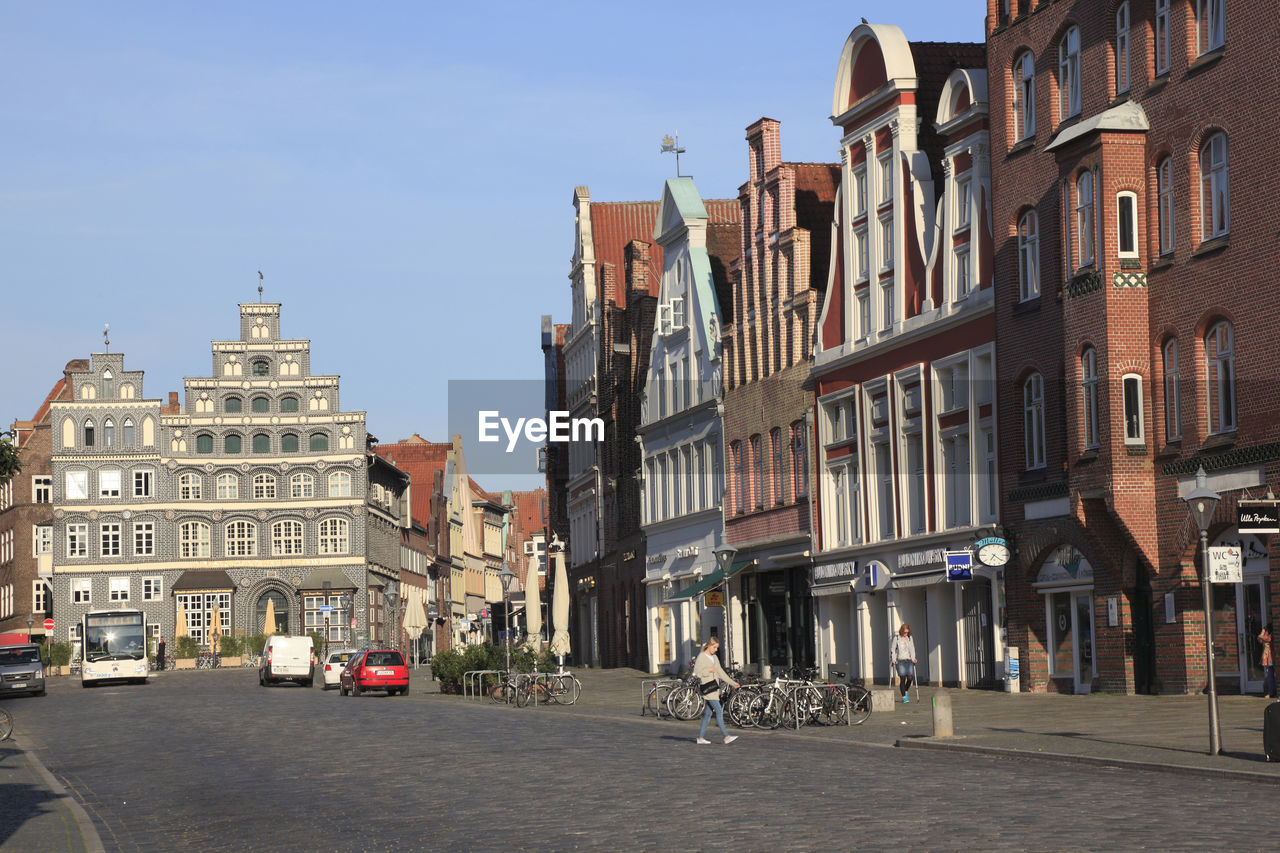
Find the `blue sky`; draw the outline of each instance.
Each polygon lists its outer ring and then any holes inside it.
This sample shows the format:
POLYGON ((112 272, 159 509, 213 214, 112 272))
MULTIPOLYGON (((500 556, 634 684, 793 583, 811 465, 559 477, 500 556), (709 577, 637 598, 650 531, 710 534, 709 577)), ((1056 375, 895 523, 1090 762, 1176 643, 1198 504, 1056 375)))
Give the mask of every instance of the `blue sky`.
MULTIPOLYGON (((148 398, 181 389, 183 376, 209 375, 209 340, 236 336, 237 302, 257 300, 257 270, 263 269, 266 300, 283 302, 283 334, 312 340, 312 370, 342 375, 343 409, 367 410, 369 430, 386 443, 415 433, 446 441, 447 380, 540 378, 539 317, 568 321, 573 186, 587 184, 595 201, 656 199, 675 162, 658 151, 662 135, 679 131, 683 166, 705 197, 733 197, 746 175, 745 127, 764 114, 781 121, 784 160, 834 161, 839 134, 828 120, 835 69, 845 39, 861 18, 902 26, 909 40, 980 41, 985 2, 903 2, 890 6, 892 17, 848 2, 648 4, 544 3, 431 4, 427 3, 11 3, 0 6, 0 71, 7 82, 0 114, 0 273, 5 305, 0 322, 6 357, 0 375, 0 428, 32 415, 68 360, 101 350, 103 323, 111 323, 111 349, 127 354, 127 367, 145 369, 148 398)), ((529 480, 479 477, 486 488, 529 487, 529 480)))

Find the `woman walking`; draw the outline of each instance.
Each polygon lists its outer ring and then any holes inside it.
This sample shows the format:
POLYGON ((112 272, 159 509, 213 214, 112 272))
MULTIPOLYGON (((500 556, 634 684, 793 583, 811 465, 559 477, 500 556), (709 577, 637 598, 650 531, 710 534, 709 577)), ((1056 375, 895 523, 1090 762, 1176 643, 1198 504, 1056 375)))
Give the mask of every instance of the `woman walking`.
POLYGON ((740 685, 726 674, 716 655, 720 644, 716 637, 712 637, 703 645, 703 650, 695 662, 693 673, 703 686, 714 685, 712 692, 704 694, 706 703, 697 740, 697 744, 710 744, 705 736, 713 710, 717 723, 724 737, 724 743, 729 744, 736 740, 738 736, 729 734, 723 721, 723 709, 719 699, 719 685, 723 683, 731 685, 736 688, 740 685))
POLYGON ((903 703, 909 703, 908 691, 914 679, 916 660, 916 653, 910 625, 904 622, 890 644, 891 664, 896 669, 899 680, 903 703))

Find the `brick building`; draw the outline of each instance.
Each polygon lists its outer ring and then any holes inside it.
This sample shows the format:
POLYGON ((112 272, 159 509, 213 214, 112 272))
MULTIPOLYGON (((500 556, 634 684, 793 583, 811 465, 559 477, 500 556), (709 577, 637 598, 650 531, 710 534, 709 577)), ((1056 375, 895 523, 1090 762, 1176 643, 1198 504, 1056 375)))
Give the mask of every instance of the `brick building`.
POLYGON ((993 403, 994 342, 985 50, 978 44, 910 43, 896 26, 861 24, 849 35, 839 61, 831 117, 841 131, 841 191, 837 199, 830 278, 820 316, 811 381, 817 396, 817 553, 813 570, 819 661, 882 683, 889 678, 889 639, 904 622, 913 626, 921 681, 972 686, 994 685, 1002 652, 993 628, 1001 596, 1000 568, 974 565, 971 580, 950 583, 945 556, 993 533, 998 510, 993 403))
POLYGON ((806 386, 818 313, 827 284, 835 197, 840 181, 840 165, 782 162, 779 124, 775 119, 761 118, 746 129, 750 178, 740 187, 741 247, 731 269, 731 291, 721 303, 729 313, 723 330, 726 364, 723 416, 728 465, 724 511, 726 542, 738 550, 729 584, 734 662, 767 674, 773 668, 814 664, 813 602, 810 596, 812 533, 810 512, 813 396, 806 386))
POLYGON ((1024 685, 1036 691, 1198 692, 1205 684, 1205 623, 1198 576, 1198 537, 1184 500, 1199 466, 1208 471, 1208 485, 1223 496, 1209 533, 1210 544, 1235 544, 1245 553, 1243 582, 1212 588, 1218 686, 1225 691, 1257 691, 1261 686, 1259 626, 1275 619, 1280 595, 1268 534, 1240 533, 1236 515, 1240 499, 1262 497, 1280 473, 1275 385, 1260 378, 1277 346, 1274 299, 1262 273, 1277 244, 1269 226, 1277 192, 1270 114, 1258 109, 1258 96, 1278 88, 1266 60, 1276 48, 1275 35, 1259 22, 1274 10, 1269 4, 1152 0, 1064 3, 988 1, 987 16, 993 168, 1003 510, 1019 547, 1007 576, 1010 643, 1021 648, 1024 685))
POLYGON ((0 642, 25 642, 29 636, 38 638, 45 634, 43 621, 54 614, 50 583, 52 578, 53 524, 50 413, 51 403, 70 399, 71 390, 70 373, 88 369, 88 360, 74 359, 65 366, 63 378, 57 381, 31 420, 13 422, 10 430, 22 467, 8 482, 0 485, 0 642))

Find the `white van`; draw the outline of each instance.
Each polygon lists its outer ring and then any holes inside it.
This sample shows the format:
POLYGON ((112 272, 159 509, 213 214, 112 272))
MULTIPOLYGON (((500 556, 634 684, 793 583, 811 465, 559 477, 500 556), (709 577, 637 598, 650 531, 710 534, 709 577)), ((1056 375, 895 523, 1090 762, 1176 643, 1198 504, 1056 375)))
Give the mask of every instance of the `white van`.
POLYGON ((316 657, 310 636, 294 636, 272 635, 267 638, 259 671, 260 686, 287 681, 293 681, 303 686, 312 687, 316 657))

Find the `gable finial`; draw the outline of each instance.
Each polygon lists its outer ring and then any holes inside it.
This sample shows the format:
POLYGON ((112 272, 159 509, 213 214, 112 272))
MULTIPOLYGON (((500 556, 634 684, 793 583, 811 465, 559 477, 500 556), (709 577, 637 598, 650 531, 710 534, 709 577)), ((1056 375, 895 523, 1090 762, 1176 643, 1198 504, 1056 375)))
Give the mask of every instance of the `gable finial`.
POLYGON ((105 352, 109 353, 109 347, 110 343, 109 338, 109 323, 105 323, 103 333, 105 352))
POLYGON ((669 135, 664 136, 662 140, 661 149, 660 153, 674 153, 676 158, 676 165, 677 177, 691 178, 693 175, 684 175, 680 174, 679 155, 687 150, 679 146, 677 129, 675 133, 674 139, 669 135))
POLYGON ((263 281, 264 277, 261 269, 258 270, 259 280, 259 284, 257 288, 259 296, 259 302, 262 303, 263 297, 263 281))

